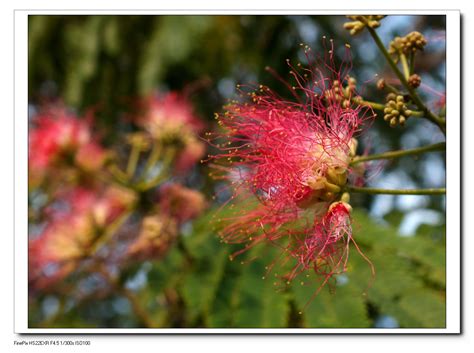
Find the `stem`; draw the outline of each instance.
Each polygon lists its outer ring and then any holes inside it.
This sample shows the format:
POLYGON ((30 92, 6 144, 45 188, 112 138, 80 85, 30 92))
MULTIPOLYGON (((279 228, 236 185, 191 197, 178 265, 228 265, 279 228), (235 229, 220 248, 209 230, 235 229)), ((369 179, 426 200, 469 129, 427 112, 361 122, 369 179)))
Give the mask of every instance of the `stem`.
POLYGON ((409 65, 410 65, 409 69, 409 73, 411 76, 414 72, 415 66, 415 57, 414 52, 410 52, 409 59, 409 65))
POLYGON ((409 77, 410 76, 408 63, 405 54, 401 53, 400 55, 400 59, 402 66, 406 81, 409 77))
POLYGON ((385 85, 388 90, 396 94, 397 95, 401 95, 400 91, 397 88, 386 82, 385 81, 385 85))
POLYGON ((118 182, 122 184, 126 184, 128 179, 128 177, 126 173, 124 173, 121 169, 120 170, 116 164, 111 164, 108 168, 109 171, 118 182))
POLYGON ((160 156, 162 148, 161 149, 162 145, 160 142, 155 140, 153 144, 153 146, 146 164, 143 174, 143 179, 145 179, 146 181, 147 176, 150 171, 156 164, 160 156))
POLYGON ((421 100, 418 96, 414 89, 409 85, 407 80, 404 76, 400 71, 397 66, 391 58, 383 43, 375 30, 369 26, 365 26, 373 38, 377 46, 402 84, 409 93, 415 105, 424 113, 426 118, 435 124, 441 129, 444 134, 446 134, 446 124, 445 119, 440 118, 428 109, 421 100))
POLYGON ((135 173, 139 158, 141 149, 139 145, 140 144, 135 143, 133 144, 132 145, 132 149, 130 153, 126 171, 127 177, 130 179, 132 179, 135 173))
POLYGON ((150 181, 143 181, 137 184, 135 187, 138 191, 145 191, 150 189, 156 186, 168 177, 169 177, 167 170, 171 165, 172 161, 176 154, 176 149, 171 147, 165 151, 163 160, 162 161, 162 171, 150 181))
POLYGON ((135 206, 133 204, 130 208, 123 212, 114 222, 107 226, 107 227, 98 239, 93 244, 90 250, 86 256, 90 257, 94 256, 99 250, 103 244, 107 243, 110 239, 115 233, 125 222, 128 218, 133 212, 135 206))
POLYGON ((442 195, 446 194, 446 189, 444 188, 415 189, 385 189, 377 188, 359 187, 347 186, 345 189, 346 191, 355 193, 378 194, 404 195, 442 195))
POLYGON ((373 102, 364 100, 357 100, 355 101, 361 105, 368 106, 376 110, 382 111, 385 109, 385 105, 380 103, 373 102))
POLYGON ((439 143, 412 149, 393 151, 386 152, 378 154, 363 156, 354 157, 350 164, 353 165, 363 162, 367 161, 383 159, 392 159, 399 158, 405 156, 415 155, 422 154, 427 152, 442 151, 446 149, 446 142, 441 142, 443 143, 439 143))

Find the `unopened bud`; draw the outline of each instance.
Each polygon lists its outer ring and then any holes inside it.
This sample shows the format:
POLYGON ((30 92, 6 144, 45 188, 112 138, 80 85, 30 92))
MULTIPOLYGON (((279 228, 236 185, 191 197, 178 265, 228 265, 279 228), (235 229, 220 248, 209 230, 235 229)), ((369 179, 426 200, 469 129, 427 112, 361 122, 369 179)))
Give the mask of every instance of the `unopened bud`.
POLYGON ((384 79, 380 79, 378 80, 376 85, 379 90, 383 90, 385 87, 385 81, 384 79))
POLYGON ((420 75, 414 74, 410 76, 408 80, 408 83, 411 87, 416 88, 420 86, 421 84, 421 77, 419 76, 420 75))
POLYGON ((350 201, 350 194, 348 192, 344 192, 341 197, 341 201, 347 203, 351 202, 350 201))

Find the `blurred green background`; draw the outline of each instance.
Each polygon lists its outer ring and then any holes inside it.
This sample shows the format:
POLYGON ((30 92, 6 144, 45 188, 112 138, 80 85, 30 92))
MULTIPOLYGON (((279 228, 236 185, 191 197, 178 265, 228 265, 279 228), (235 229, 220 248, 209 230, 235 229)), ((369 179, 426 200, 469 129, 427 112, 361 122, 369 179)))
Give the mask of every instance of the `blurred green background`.
MULTIPOLYGON (((351 252, 348 271, 325 289, 303 310, 319 284, 310 279, 276 291, 272 278, 263 279, 265 267, 273 261, 275 253, 269 248, 258 249, 234 261, 228 259, 234 248, 221 243, 209 225, 214 209, 182 230, 183 246, 187 249, 172 248, 163 260, 142 262, 121 275, 122 283, 133 291, 157 327, 389 327, 445 327, 445 197, 436 196, 354 195, 354 239, 376 268, 376 277, 372 279, 369 267, 354 248, 351 252), (258 260, 245 262, 254 256, 258 260)), ((358 80, 360 93, 368 100, 382 102, 384 97, 375 88, 376 76, 393 76, 367 33, 352 38, 342 27, 346 19, 340 16, 29 16, 29 100, 31 111, 44 100, 59 97, 80 113, 93 106, 97 109, 96 125, 107 145, 112 146, 129 127, 124 119, 131 99, 158 90, 188 91, 198 113, 212 130, 214 112, 220 112, 228 99, 236 98, 235 85, 239 83, 263 83, 286 96, 285 87, 264 69, 268 65, 286 79, 288 70, 286 58, 303 60, 299 43, 306 43, 315 51, 321 50, 322 35, 332 39, 343 52, 345 42, 351 44, 353 60, 352 75, 358 80)), ((65 298, 49 294, 30 297, 29 310, 30 327, 141 327, 144 319, 137 316, 131 302, 119 294, 103 297, 88 296, 65 298)), ((414 30, 422 32, 430 42, 415 66, 426 87, 421 87, 422 96, 430 107, 435 106, 445 89, 445 16, 388 16, 378 30, 386 46, 395 35, 404 35, 414 30)), ((368 180, 368 185, 388 188, 443 187, 445 183, 445 156, 441 152, 414 157, 408 157, 388 163, 368 180)), ((402 148, 412 148, 445 140, 437 127, 422 119, 410 119, 405 128, 390 129, 381 119, 377 119, 359 148, 375 153, 402 148)), ((207 177, 207 165, 196 167, 187 184, 205 193, 210 200, 218 184, 207 177)))

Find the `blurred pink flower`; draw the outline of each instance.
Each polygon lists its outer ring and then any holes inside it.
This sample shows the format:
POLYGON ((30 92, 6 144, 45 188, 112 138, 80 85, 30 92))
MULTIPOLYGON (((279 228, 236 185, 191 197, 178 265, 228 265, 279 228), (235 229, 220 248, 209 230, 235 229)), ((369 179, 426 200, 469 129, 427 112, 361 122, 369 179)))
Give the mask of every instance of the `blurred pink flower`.
POLYGON ((199 139, 198 135, 203 129, 205 125, 196 115, 190 102, 183 96, 175 92, 171 92, 166 94, 152 95, 140 101, 138 105, 140 112, 136 118, 137 124, 144 128, 153 138, 160 141, 164 144, 177 149, 174 165, 175 171, 179 173, 185 173, 196 164, 205 153, 205 144, 199 139))
POLYGON ((190 220, 200 215, 204 210, 206 206, 206 202, 203 194, 195 190, 193 190, 179 184, 173 183, 169 183, 161 187, 159 193, 159 204, 161 212, 175 219, 180 223, 190 220))
POLYGON ((33 126, 30 130, 29 137, 29 165, 30 181, 34 184, 40 181, 49 168, 60 162, 69 163, 74 161, 75 154, 82 149, 81 155, 79 158, 79 164, 86 168, 97 169, 103 162, 105 157, 105 153, 101 146, 92 138, 90 122, 85 119, 81 119, 71 114, 64 107, 52 105, 45 108, 38 115, 33 118, 33 126))
POLYGON ((106 228, 122 215, 136 197, 128 190, 113 186, 100 193, 95 190, 90 190, 82 188, 76 188, 64 194, 56 207, 49 212, 49 218, 42 233, 29 242, 30 279, 34 282, 36 287, 41 288, 64 277, 76 267, 79 261, 90 256, 90 252, 94 243, 103 233, 106 228))
POLYGON ((181 151, 176 158, 174 164, 174 168, 177 173, 184 173, 191 169, 203 156, 206 152, 206 148, 205 144, 201 141, 197 140, 193 140, 188 142, 181 151))
POLYGON ((156 259, 166 254, 169 248, 174 242, 178 234, 178 227, 175 219, 162 214, 153 214, 143 218, 141 225, 140 231, 137 237, 130 245, 127 251, 127 255, 136 260, 156 259))
POLYGON ((139 102, 139 106, 142 112, 136 121, 154 136, 159 137, 171 133, 182 133, 182 129, 191 131, 196 134, 202 131, 204 125, 200 119, 196 117, 191 104, 181 95, 176 92, 171 92, 166 94, 152 95, 139 102))

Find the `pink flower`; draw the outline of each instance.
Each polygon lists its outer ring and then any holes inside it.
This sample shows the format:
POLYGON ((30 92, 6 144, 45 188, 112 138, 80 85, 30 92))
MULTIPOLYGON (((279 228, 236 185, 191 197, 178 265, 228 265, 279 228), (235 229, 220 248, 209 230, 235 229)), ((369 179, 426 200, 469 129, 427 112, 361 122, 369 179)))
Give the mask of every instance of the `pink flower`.
POLYGON ((35 286, 41 288, 62 278, 72 271, 78 265, 78 261, 88 257, 92 245, 103 232, 105 228, 121 216, 134 200, 135 196, 128 190, 116 187, 110 187, 101 193, 94 190, 78 188, 64 194, 54 209, 49 212, 49 218, 42 233, 29 242, 30 279, 35 282, 35 286))
POLYGON ((127 255, 136 260, 141 260, 156 259, 166 254, 171 245, 174 243, 178 234, 178 227, 175 219, 161 214, 155 214, 144 217, 143 219, 138 237, 132 242, 128 248, 127 255))
POLYGON ((143 128, 155 139, 162 143, 177 149, 176 156, 174 162, 175 171, 179 173, 185 173, 196 164, 205 153, 205 144, 198 138, 198 134, 203 130, 204 124, 196 115, 191 104, 181 95, 175 92, 171 92, 167 94, 153 95, 139 102, 139 107, 141 112, 135 120, 143 128))
POLYGON ((196 139, 192 139, 194 140, 188 142, 177 156, 174 162, 174 168, 177 173, 185 173, 191 169, 203 156, 205 154, 206 148, 204 143, 196 139))
POLYGON ((79 147, 79 148, 75 157, 75 161, 76 165, 86 171, 92 172, 97 171, 103 166, 107 155, 103 148, 96 143, 90 142, 79 147))
POLYGON ((29 168, 30 178, 33 183, 40 181, 51 167, 61 162, 68 163, 69 160, 74 160, 74 156, 78 151, 82 150, 80 160, 84 167, 97 169, 104 160, 105 156, 105 152, 93 139, 89 122, 85 119, 80 119, 73 115, 67 112, 65 108, 58 106, 49 106, 40 111, 42 112, 33 118, 33 126, 30 131, 29 138, 29 168), (86 157, 84 154, 94 152, 86 157))
POLYGON ((206 206, 206 202, 203 194, 199 192, 175 183, 169 183, 171 184, 166 184, 160 188, 159 195, 160 199, 159 204, 161 212, 175 219, 180 223, 185 222, 194 218, 201 214, 204 210, 206 206))
POLYGON ((214 158, 218 160, 217 173, 230 180, 234 191, 232 199, 242 203, 251 194, 259 200, 247 213, 223 221, 231 222, 222 230, 222 236, 227 243, 247 243, 247 248, 262 242, 274 244, 280 239, 290 242, 284 250, 298 262, 289 279, 302 271, 310 269, 329 277, 344 270, 351 233, 349 205, 339 200, 347 198, 343 190, 352 174, 351 159, 356 155, 357 143, 355 136, 361 131, 363 123, 373 117, 370 109, 358 105, 352 98, 355 93, 354 80, 347 77, 348 65, 335 65, 332 46, 325 60, 314 59, 309 49, 305 52, 311 67, 296 69, 290 64, 295 83, 291 88, 297 102, 284 99, 261 84, 258 89, 247 94, 251 99, 250 103, 233 102, 225 107, 226 112, 217 117, 225 132, 217 136, 215 145, 221 150, 220 154, 214 158))
POLYGON ((154 136, 162 136, 166 134, 183 133, 182 129, 195 133, 201 132, 205 125, 196 116, 190 103, 182 96, 175 92, 171 92, 167 94, 152 95, 144 99, 139 103, 142 113, 136 121, 154 136))
POLYGON ((351 206, 344 202, 335 202, 329 208, 327 212, 321 220, 317 220, 310 232, 301 242, 297 241, 297 247, 291 251, 298 261, 290 278, 291 280, 299 273, 312 268, 317 273, 324 276, 332 276, 332 275, 345 272, 348 258, 349 245, 352 237, 352 233, 350 216, 351 206))

